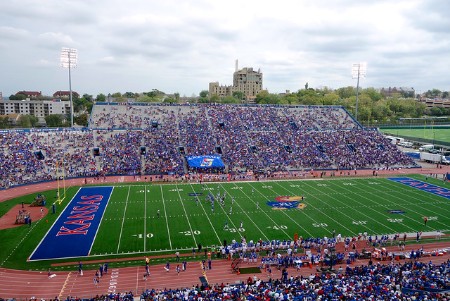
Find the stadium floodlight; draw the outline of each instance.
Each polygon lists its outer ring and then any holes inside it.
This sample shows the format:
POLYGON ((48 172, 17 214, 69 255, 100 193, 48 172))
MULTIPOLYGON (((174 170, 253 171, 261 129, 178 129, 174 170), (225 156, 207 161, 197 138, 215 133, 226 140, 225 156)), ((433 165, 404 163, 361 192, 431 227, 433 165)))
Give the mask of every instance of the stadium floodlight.
POLYGON ((367 70, 367 64, 366 62, 362 62, 360 63, 356 63, 352 65, 352 78, 355 79, 356 77, 357 81, 356 99, 355 114, 355 118, 357 122, 358 120, 358 104, 359 88, 359 84, 360 78, 365 78, 367 70))
POLYGON ((71 81, 71 69, 76 67, 77 65, 78 56, 77 49, 63 47, 61 51, 60 59, 61 67, 66 68, 68 68, 69 74, 69 84, 70 102, 71 122, 71 126, 72 128, 74 124, 73 121, 73 113, 74 115, 73 104, 72 92, 71 81))

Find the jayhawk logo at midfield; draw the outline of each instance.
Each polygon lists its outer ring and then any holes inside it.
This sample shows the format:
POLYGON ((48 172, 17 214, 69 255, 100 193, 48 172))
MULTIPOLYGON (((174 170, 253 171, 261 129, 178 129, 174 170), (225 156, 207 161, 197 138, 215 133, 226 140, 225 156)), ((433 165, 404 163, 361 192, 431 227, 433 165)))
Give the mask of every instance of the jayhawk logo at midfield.
POLYGON ((275 210, 296 209, 294 208, 303 209, 306 207, 306 204, 299 202, 304 199, 303 197, 299 196, 279 196, 275 198, 275 201, 268 201, 266 204, 271 207, 275 210))

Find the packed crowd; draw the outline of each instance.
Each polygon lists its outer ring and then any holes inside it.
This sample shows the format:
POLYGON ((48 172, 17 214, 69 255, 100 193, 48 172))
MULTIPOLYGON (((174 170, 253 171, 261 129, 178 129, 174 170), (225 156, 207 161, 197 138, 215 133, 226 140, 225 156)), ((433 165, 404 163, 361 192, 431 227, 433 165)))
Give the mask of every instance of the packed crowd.
POLYGON ((430 263, 422 263, 417 262, 360 265, 353 268, 349 266, 334 273, 318 273, 312 274, 308 277, 290 275, 284 269, 280 279, 273 279, 269 277, 267 281, 256 277, 251 277, 245 282, 237 284, 217 284, 209 286, 204 284, 182 289, 166 289, 162 290, 148 289, 142 293, 141 298, 148 301, 155 300, 269 300, 273 301, 286 300, 310 301, 315 300, 448 300, 450 295, 444 291, 450 289, 449 282, 450 261, 437 265, 430 263))
POLYGON ((362 130, 342 107, 322 107, 302 106, 296 107, 272 106, 206 105, 96 105, 93 110, 89 129, 81 130, 40 131, 5 131, 0 134, 0 188, 54 179, 58 175, 68 177, 80 177, 104 175, 183 174, 190 171, 184 159, 184 155, 221 155, 227 170, 232 176, 250 172, 270 174, 281 172, 292 172, 308 169, 346 169, 371 168, 375 169, 416 167, 414 161, 400 151, 378 132, 362 130))

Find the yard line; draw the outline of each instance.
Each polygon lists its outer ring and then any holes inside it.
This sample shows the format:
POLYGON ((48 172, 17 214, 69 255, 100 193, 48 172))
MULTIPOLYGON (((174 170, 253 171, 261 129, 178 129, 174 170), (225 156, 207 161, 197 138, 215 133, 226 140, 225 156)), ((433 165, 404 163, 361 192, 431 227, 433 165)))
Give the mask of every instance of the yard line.
MULTIPOLYGON (((368 215, 364 214, 362 210, 358 212, 363 215, 367 218, 370 219, 376 223, 379 224, 383 227, 387 228, 394 233, 399 232, 394 229, 380 222, 368 215)), ((348 205, 336 198, 331 195, 329 195, 329 197, 344 205, 344 206, 348 205)), ((370 207, 363 204, 352 198, 351 199, 352 201, 356 201, 357 202, 364 208, 374 210, 370 208, 370 207)), ((342 211, 338 212, 342 215, 344 215, 350 219, 348 220, 353 220, 353 218, 342 211)), ((374 231, 372 229, 366 225, 360 225, 362 226, 370 231, 374 231)), ((318 189, 309 184, 305 182, 305 184, 315 190, 319 190, 318 189)), ((321 202, 324 203, 323 201, 318 198, 314 196, 317 199, 321 202)), ((338 181, 342 183, 342 181, 340 180, 335 180, 338 181)), ((358 196, 360 196, 359 193, 358 196)), ((352 231, 351 231, 351 232, 355 233, 352 231)))
MULTIPOLYGON (((440 196, 444 199, 437 202, 435 197, 439 196, 416 188, 412 189, 409 188, 413 188, 403 184, 398 186, 397 186, 395 181, 389 181, 386 181, 387 185, 394 186, 396 192, 402 191, 409 196, 412 194, 417 195, 417 198, 413 199, 419 199, 420 204, 432 205, 438 208, 439 211, 446 210, 444 211, 449 212, 450 210, 438 206, 441 205, 448 205, 449 203, 447 198, 440 196), (429 199, 431 202, 424 201, 424 199, 429 199), (425 194, 421 193, 425 192, 425 194)), ((445 186, 441 186, 436 184, 432 184, 439 187, 446 188, 445 186)), ((383 190, 383 193, 386 193, 386 190, 383 190)), ((418 179, 412 178, 410 178, 416 180, 418 179)), ((417 181, 425 182, 421 180, 417 181)), ((428 209, 425 207, 424 205, 424 209, 428 209)), ((443 215, 446 217, 447 215, 443 215)))
MULTIPOLYGON (((219 204, 219 206, 222 210, 224 212, 226 219, 227 217, 227 221, 229 220, 231 224, 234 227, 232 228, 238 229, 238 228, 231 218, 229 217, 228 216, 228 212, 225 211, 224 207, 219 204)), ((239 235, 240 235, 240 238, 243 238, 243 236, 240 231, 235 232, 239 235)), ((226 193, 229 195, 231 195, 228 192, 226 193)))
POLYGON ((120 231, 118 244, 116 253, 118 254, 119 252, 120 245, 122 233, 123 233, 123 227, 125 219, 126 212, 127 208, 128 202, 131 186, 128 187, 128 192, 126 201, 125 205, 124 212, 122 220, 121 229, 120 231))
MULTIPOLYGON (((260 209, 267 217, 269 219, 277 226, 281 226, 275 222, 270 216, 268 213, 263 210, 260 209)), ((243 191, 242 191, 248 199, 254 203, 256 206, 256 202, 251 198, 243 191)), ((286 235, 289 239, 290 237, 290 235, 286 233, 287 232, 283 230, 285 229, 281 229, 281 227, 279 227, 281 231, 283 231, 286 235)), ((255 189, 258 193, 264 197, 265 197, 259 190, 255 188, 255 189)), ((252 184, 248 183, 247 184, 249 185, 254 189, 252 184)))
MULTIPOLYGON (((210 219, 208 214, 207 214, 205 209, 204 208, 204 207, 200 201, 197 202, 201 205, 201 206, 205 214, 205 215, 207 218, 219 242, 219 246, 221 244, 221 240, 216 231, 215 228, 212 223, 210 219)), ((195 193, 195 191, 193 186, 190 182, 189 185, 190 185, 193 192, 195 193)), ((198 197, 197 195, 196 197, 198 197)))
MULTIPOLYGON (((237 201, 236 203, 242 211, 254 225, 262 234, 265 238, 266 240, 270 240, 269 239, 264 232, 264 231, 261 230, 258 226, 248 214, 246 211, 242 210, 242 208, 237 201)), ((248 197, 246 193, 242 191, 246 197, 248 197)), ((233 185, 237 186, 236 182, 235 184, 234 182, 233 185)))
MULTIPOLYGON (((389 209, 390 208, 386 205, 381 205, 376 202, 375 202, 369 198, 365 197, 364 195, 358 194, 357 193, 358 197, 368 200, 368 201, 376 204, 387 209, 389 209)), ((406 224, 401 224, 403 225, 415 232, 416 230, 408 225, 406 224)), ((368 206, 367 208, 378 213, 375 209, 372 209, 372 208, 368 206)), ((346 190, 348 190, 346 191, 352 192, 352 191, 344 187, 342 188, 346 190)), ((360 204, 363 204, 356 199, 354 200, 360 204)), ((406 216, 408 218, 412 220, 414 220, 410 217, 406 216)), ((359 188, 355 187, 360 190, 362 189, 360 188, 359 188)), ((391 234, 398 232, 398 231, 394 232, 391 234)), ((358 185, 353 185, 356 186, 358 185)), ((344 186, 343 184, 342 186, 344 186)))
POLYGON ((162 201, 163 201, 164 213, 166 221, 166 224, 168 236, 169 239, 170 249, 172 249, 172 244, 171 239, 169 226, 167 217, 167 213, 165 204, 164 195, 162 187, 162 185, 160 185, 162 201))
POLYGON ((193 232, 192 226, 189 219, 183 202, 180 192, 178 188, 178 184, 176 184, 177 192, 184 211, 185 212, 185 216, 188 222, 192 238, 193 238, 195 245, 197 245, 197 242, 195 236, 193 232))
MULTIPOLYGON (((411 220, 415 223, 417 223, 421 225, 424 223, 422 222, 424 221, 415 219, 407 215, 402 215, 406 218, 411 220)), ((411 209, 411 206, 408 210, 408 211, 413 212, 419 215, 420 215, 424 214, 411 209)), ((401 199, 399 200, 403 201, 405 200, 395 195, 388 195, 392 198, 401 199)), ((393 201, 390 201, 389 198, 386 198, 385 200, 392 204, 397 205, 397 203, 393 201)), ((409 202, 407 200, 405 201, 409 204, 407 205, 416 205, 416 204, 409 202)), ((434 222, 439 223, 443 225, 444 226, 448 226, 445 224, 440 222, 440 221, 436 221, 434 222)), ((412 198, 410 194, 408 192, 408 198, 406 198, 404 199, 412 198)), ((382 191, 376 191, 376 193, 385 193, 382 191)), ((375 192, 368 192, 371 194, 375 194, 375 192)), ((435 214, 440 214, 433 211, 431 211, 435 214)), ((429 228, 436 230, 438 230, 431 227, 429 228)), ((432 210, 427 209, 423 209, 426 210, 430 211, 432 210)), ((361 190, 363 188, 357 188, 361 190)), ((371 201, 370 199, 365 197, 367 199, 371 201)), ((385 206, 383 206, 387 208, 389 207, 385 206)), ((408 228, 412 229, 411 227, 408 228)), ((416 199, 418 198, 413 198, 416 199)), ((426 207, 425 205, 424 208, 426 207)))
MULTIPOLYGON (((285 216, 287 217, 298 226, 303 229, 306 233, 307 234, 311 237, 312 237, 312 234, 301 225, 295 220, 284 211, 286 210, 279 210, 279 212, 284 213, 285 216)), ((260 210, 262 211, 266 214, 269 219, 271 219, 276 225, 275 221, 270 218, 270 214, 269 216, 264 210, 260 210)), ((255 189, 260 195, 264 196, 259 190, 255 188, 255 189)), ((306 214, 305 214, 307 217, 314 221, 311 217, 306 214)), ((284 233, 289 237, 290 237, 289 234, 288 234, 283 230, 284 233)), ((248 183, 252 188, 253 189, 253 186, 249 183, 248 183)), ((275 192, 272 188, 269 189, 275 192)))
POLYGON ((144 186, 144 234, 143 238, 144 242, 144 253, 146 250, 146 229, 147 211, 147 186, 144 186))
MULTIPOLYGON (((341 223, 335 219, 331 217, 323 211, 322 210, 318 210, 322 214, 326 216, 331 220, 340 225, 348 231, 349 233, 356 234, 356 233, 341 223)), ((319 198, 312 194, 312 197, 317 199, 321 202, 325 204, 325 202, 324 202, 319 198)), ((291 193, 293 192, 290 189, 284 188, 291 193)), ((346 216, 350 218, 352 218, 341 212, 340 212, 341 214, 346 216)), ((327 231, 331 233, 333 232, 328 229, 324 229, 327 231)), ((311 203, 309 205, 317 210, 311 203)), ((304 181, 307 186, 306 182, 308 181, 304 181)), ((312 188, 316 190, 318 189, 312 188)), ((365 227, 369 229, 367 226, 365 227)), ((288 183, 293 183, 291 182, 290 182, 288 183)))

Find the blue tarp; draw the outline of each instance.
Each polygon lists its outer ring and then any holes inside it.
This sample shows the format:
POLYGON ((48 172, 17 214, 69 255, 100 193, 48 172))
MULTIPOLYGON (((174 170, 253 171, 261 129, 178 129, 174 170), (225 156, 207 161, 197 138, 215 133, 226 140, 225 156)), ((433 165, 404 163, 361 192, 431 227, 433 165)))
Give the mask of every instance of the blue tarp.
POLYGON ((405 152, 405 154, 414 159, 415 159, 419 160, 420 158, 420 152, 405 152))
POLYGON ((186 156, 187 164, 188 162, 189 167, 200 168, 224 168, 225 166, 220 156, 216 155, 205 155, 201 156, 186 156))

